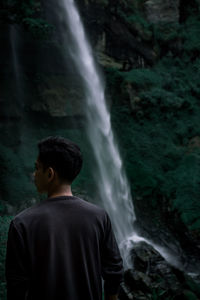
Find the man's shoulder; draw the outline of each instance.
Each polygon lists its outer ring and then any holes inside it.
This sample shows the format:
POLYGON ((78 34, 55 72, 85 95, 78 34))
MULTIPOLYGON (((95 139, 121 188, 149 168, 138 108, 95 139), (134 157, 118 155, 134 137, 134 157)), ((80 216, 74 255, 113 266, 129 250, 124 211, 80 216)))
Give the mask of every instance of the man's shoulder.
POLYGON ((107 214, 105 210, 103 209, 105 208, 103 208, 98 205, 91 202, 89 202, 81 198, 77 197, 76 197, 78 200, 78 204, 83 210, 88 211, 88 213, 96 214, 103 217, 107 214))
MULTIPOLYGON (((52 201, 47 199, 45 200, 25 209, 19 213, 14 217, 13 221, 16 225, 20 223, 26 222, 30 223, 31 219, 39 218, 44 215, 42 214, 47 214, 53 209, 54 211, 55 207, 59 207, 59 201, 52 201)), ((77 205, 77 210, 80 211, 84 212, 89 215, 98 216, 101 218, 105 218, 107 214, 105 210, 103 208, 96 204, 87 201, 82 198, 75 196, 74 197, 74 206, 75 210, 77 205)), ((68 208, 68 205, 66 205, 66 212, 68 208)), ((66 199, 66 204, 68 204, 68 202, 66 199)), ((71 204, 73 203, 72 201, 71 204)))
POLYGON ((98 205, 84 199, 76 196, 73 198, 76 198, 82 206, 87 208, 90 209, 96 210, 103 213, 105 210, 101 207, 98 205))
POLYGON ((32 206, 25 209, 18 213, 13 219, 13 223, 17 225, 18 224, 24 221, 24 220, 28 219, 33 215, 38 213, 39 209, 41 203, 37 203, 32 206))

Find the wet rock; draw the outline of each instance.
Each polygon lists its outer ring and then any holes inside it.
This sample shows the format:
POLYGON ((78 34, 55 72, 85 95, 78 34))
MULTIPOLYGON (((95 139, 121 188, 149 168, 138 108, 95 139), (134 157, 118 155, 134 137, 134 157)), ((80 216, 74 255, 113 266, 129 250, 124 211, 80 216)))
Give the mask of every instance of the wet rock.
POLYGON ((140 103, 141 105, 141 99, 142 98, 138 97, 137 93, 134 89, 130 83, 127 83, 126 88, 127 93, 129 98, 130 106, 132 112, 136 112, 140 110, 141 110, 140 103))
POLYGON ((113 67, 118 69, 122 69, 123 67, 123 61, 118 60, 110 56, 106 53, 106 36, 104 31, 103 34, 100 36, 99 36, 95 49, 96 56, 98 63, 104 67, 113 67))
POLYGON ((159 0, 149 0, 145 2, 146 15, 149 22, 154 23, 165 22, 169 23, 174 22, 178 22, 179 18, 179 0, 165 0, 167 1, 159 0))
POLYGON ((70 86, 70 88, 66 85, 67 79, 64 77, 58 76, 58 78, 55 76, 49 76, 38 85, 38 92, 39 96, 38 99, 33 102, 31 106, 32 111, 39 112, 44 112, 53 117, 64 117, 78 115, 82 115, 82 97, 81 93, 78 88, 74 86, 70 86))
POLYGON ((136 67, 143 67, 146 65, 153 65, 157 57, 154 50, 151 48, 153 47, 146 42, 144 42, 139 38, 138 40, 137 34, 130 29, 122 22, 118 18, 113 16, 110 20, 106 22, 105 26, 104 35, 104 41, 101 41, 100 45, 102 45, 101 49, 104 51, 97 51, 114 61, 114 64, 118 63, 118 64, 122 65, 122 69, 126 71, 136 67))
POLYGON ((133 264, 133 268, 126 271, 124 277, 124 281, 121 286, 121 289, 119 297, 120 300, 135 299, 166 299, 172 297, 175 299, 199 299, 200 293, 199 277, 195 280, 190 276, 186 274, 182 271, 172 266, 154 249, 149 245, 144 242, 138 242, 140 243, 135 243, 131 253, 133 264))

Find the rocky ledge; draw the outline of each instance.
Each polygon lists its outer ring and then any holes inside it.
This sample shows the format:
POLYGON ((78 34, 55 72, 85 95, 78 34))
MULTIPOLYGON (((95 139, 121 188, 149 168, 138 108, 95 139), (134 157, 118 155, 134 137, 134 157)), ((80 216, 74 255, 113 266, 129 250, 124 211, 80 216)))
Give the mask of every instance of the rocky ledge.
POLYGON ((188 274, 166 262, 166 260, 154 249, 149 245, 144 242, 140 242, 135 244, 131 254, 133 264, 133 268, 126 270, 124 277, 124 282, 122 283, 119 298, 120 300, 141 299, 181 299, 179 300, 188 299, 192 299, 196 300, 200 299, 200 275, 192 273, 188 274))

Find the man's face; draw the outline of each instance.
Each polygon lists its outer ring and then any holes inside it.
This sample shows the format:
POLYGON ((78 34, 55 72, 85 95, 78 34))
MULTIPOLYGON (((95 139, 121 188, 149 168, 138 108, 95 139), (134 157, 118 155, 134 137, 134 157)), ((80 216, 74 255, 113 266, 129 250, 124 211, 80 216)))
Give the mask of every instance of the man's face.
POLYGON ((46 193, 48 189, 48 169, 46 170, 44 170, 42 163, 37 159, 35 163, 34 181, 36 186, 39 193, 46 193))

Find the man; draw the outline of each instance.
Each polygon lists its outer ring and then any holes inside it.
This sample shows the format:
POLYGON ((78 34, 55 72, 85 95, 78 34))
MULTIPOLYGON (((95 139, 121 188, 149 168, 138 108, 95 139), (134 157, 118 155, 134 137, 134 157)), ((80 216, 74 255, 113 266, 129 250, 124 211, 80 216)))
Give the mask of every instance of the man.
POLYGON ((8 237, 6 262, 7 300, 102 300, 102 277, 104 280, 104 291, 106 300, 117 300, 117 295, 123 272, 122 261, 112 229, 110 220, 107 214, 103 209, 72 195, 71 184, 81 170, 82 162, 82 157, 79 147, 69 140, 59 137, 50 137, 38 143, 39 153, 34 174, 35 182, 38 192, 47 193, 48 198, 40 203, 23 211, 14 218, 10 225, 8 237))

